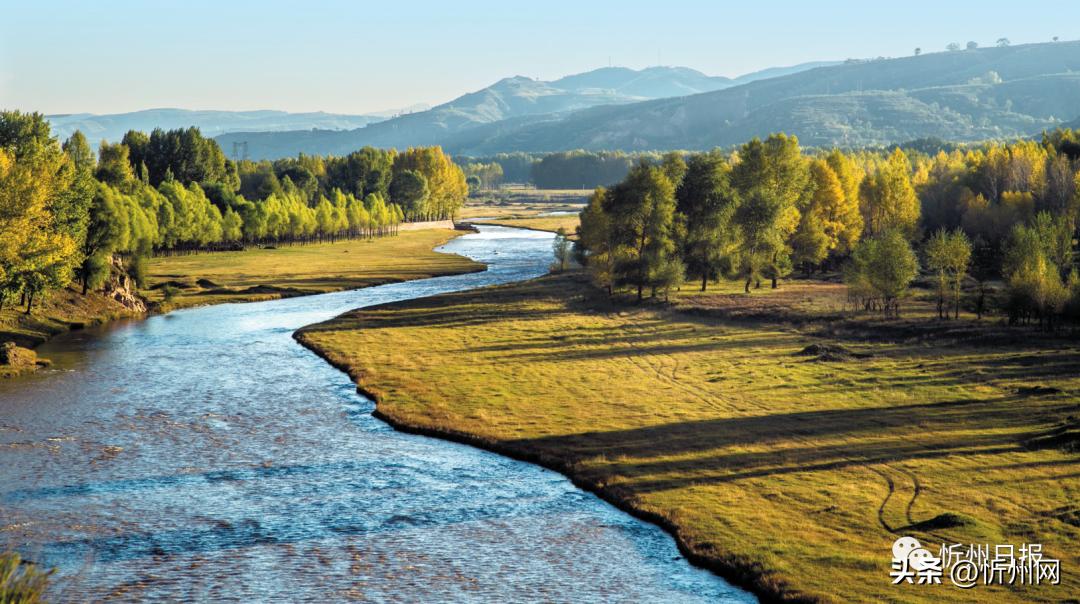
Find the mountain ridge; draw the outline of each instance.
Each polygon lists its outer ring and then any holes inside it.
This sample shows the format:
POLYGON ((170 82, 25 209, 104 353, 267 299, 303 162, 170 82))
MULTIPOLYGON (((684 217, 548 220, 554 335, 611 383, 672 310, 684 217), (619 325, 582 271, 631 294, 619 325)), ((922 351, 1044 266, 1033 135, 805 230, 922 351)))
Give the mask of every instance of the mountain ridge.
MULTIPOLYGON (((340 132, 292 132, 282 133, 248 132, 228 134, 217 137, 225 147, 239 141, 247 142, 254 159, 293 156, 297 153, 345 154, 363 146, 406 148, 410 146, 444 144, 459 137, 468 137, 468 131, 500 123, 496 130, 517 123, 533 123, 542 117, 548 118, 600 106, 616 106, 679 95, 717 90, 734 85, 737 79, 707 75, 686 67, 654 67, 638 70, 621 67, 606 67, 564 77, 548 82, 517 75, 504 78, 485 88, 464 94, 432 109, 372 124, 358 129, 340 132)), ((798 71, 801 67, 797 65, 777 69, 798 71)), ((742 78, 762 77, 758 71, 742 78)))

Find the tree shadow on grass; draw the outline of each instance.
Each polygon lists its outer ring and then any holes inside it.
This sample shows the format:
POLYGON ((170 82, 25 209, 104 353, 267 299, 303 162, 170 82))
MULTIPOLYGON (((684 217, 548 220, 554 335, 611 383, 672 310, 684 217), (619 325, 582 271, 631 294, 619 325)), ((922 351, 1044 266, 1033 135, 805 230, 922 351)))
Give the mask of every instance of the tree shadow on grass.
POLYGON ((622 477, 635 492, 648 492, 777 475, 910 460, 997 454, 1025 451, 1024 440, 1042 433, 1065 416, 1080 410, 1079 403, 1061 397, 1028 405, 1022 397, 1003 397, 991 400, 965 399, 925 404, 799 412, 676 423, 605 432, 594 432, 511 441, 510 446, 572 463, 601 458, 595 471, 622 477))

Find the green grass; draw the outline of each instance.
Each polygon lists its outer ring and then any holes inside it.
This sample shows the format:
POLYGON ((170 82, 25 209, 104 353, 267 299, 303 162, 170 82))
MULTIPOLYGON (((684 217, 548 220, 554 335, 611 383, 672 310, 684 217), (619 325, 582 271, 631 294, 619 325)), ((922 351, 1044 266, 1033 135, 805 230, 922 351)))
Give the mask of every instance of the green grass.
POLYGON ((234 301, 252 301, 365 287, 387 283, 481 270, 483 265, 457 255, 440 253, 432 250, 460 233, 442 229, 404 231, 397 236, 370 240, 351 240, 322 244, 283 246, 275 249, 251 249, 240 252, 224 252, 155 258, 150 264, 148 275, 150 288, 142 293, 149 299, 161 303, 166 309, 234 301), (163 290, 152 287, 169 283, 174 285, 178 295, 166 303, 163 290))
MULTIPOLYGON (((813 316, 834 313, 827 305, 802 311, 787 288, 745 296, 728 292, 680 295, 674 304, 688 311, 612 304, 573 273, 507 286, 363 309, 303 330, 297 338, 349 372, 378 402, 378 413, 399 427, 458 438, 559 469, 610 500, 668 526, 696 558, 771 597, 828 601, 936 602, 940 601, 1055 602, 1080 594, 1080 462, 1075 451, 1080 380, 1080 346, 1074 341, 1008 336, 1000 326, 968 326, 976 335, 935 337, 945 326, 916 331, 914 318, 889 331, 876 319, 836 327, 813 316), (1062 559, 1062 585, 1023 588, 892 586, 888 575, 892 540, 907 533, 930 543, 1043 543, 1048 556, 1062 559), (802 323, 738 319, 732 296, 752 304, 776 304, 810 318, 802 323), (843 360, 826 361, 798 354, 811 343, 843 348, 843 360), (1030 394, 1032 385, 1061 390, 1030 394)), ((925 314, 927 305, 912 303, 911 315, 925 314)))

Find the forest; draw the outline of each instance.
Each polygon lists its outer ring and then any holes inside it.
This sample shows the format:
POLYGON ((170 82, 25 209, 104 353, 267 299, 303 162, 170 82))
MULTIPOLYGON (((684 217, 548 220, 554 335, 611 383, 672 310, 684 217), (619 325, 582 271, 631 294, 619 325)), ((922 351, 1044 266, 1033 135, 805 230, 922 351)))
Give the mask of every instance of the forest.
POLYGON ((202 136, 197 128, 127 133, 119 144, 102 143, 96 154, 84 134, 76 132, 61 144, 50 133, 49 124, 40 113, 0 112, 0 309, 17 297, 29 313, 41 295, 77 280, 84 293, 103 284, 116 257, 141 286, 149 256, 242 248, 248 245, 271 245, 389 235, 404 221, 439 220, 453 217, 468 195, 463 171, 439 147, 413 148, 400 152, 365 148, 343 157, 300 156, 271 162, 229 161, 215 141, 202 136))
POLYGON ((716 278, 740 279, 747 294, 767 280, 774 289, 793 271, 841 270, 852 306, 896 317, 913 281, 922 273, 932 275, 940 318, 956 317, 964 304, 979 316, 988 311, 989 282, 1004 282, 1003 308, 1011 323, 1035 323, 1050 330, 1062 320, 1080 320, 1080 281, 1073 257, 1080 201, 1080 132, 1061 128, 1034 140, 982 144, 929 154, 917 151, 802 151, 797 138, 776 133, 765 140, 754 139, 730 153, 665 154, 659 161, 638 160, 623 181, 607 189, 598 188, 583 211, 575 251, 597 285, 606 289, 629 288, 641 301, 646 291, 655 297, 681 285, 684 278, 699 280, 702 291, 716 278))

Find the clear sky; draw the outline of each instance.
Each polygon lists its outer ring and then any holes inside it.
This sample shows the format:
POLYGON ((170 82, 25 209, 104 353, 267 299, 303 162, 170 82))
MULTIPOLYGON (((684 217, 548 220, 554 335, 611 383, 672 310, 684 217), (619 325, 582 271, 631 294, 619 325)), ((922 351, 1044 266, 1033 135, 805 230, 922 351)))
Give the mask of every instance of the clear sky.
POLYGON ((929 52, 972 39, 985 46, 1004 36, 1015 44, 1080 38, 1080 2, 1031 0, 861 2, 832 0, 751 1, 729 2, 698 0, 541 0, 537 1, 395 0, 374 2, 334 0, 255 0, 91 1, 23 0, 5 3, 0 41, 0 107, 56 113, 77 112, 111 113, 154 107, 206 109, 272 109, 360 113, 423 103, 437 104, 514 74, 549 79, 612 64, 637 68, 660 64, 692 67, 712 75, 737 75, 768 67, 818 60, 908 55, 918 46, 929 52))

